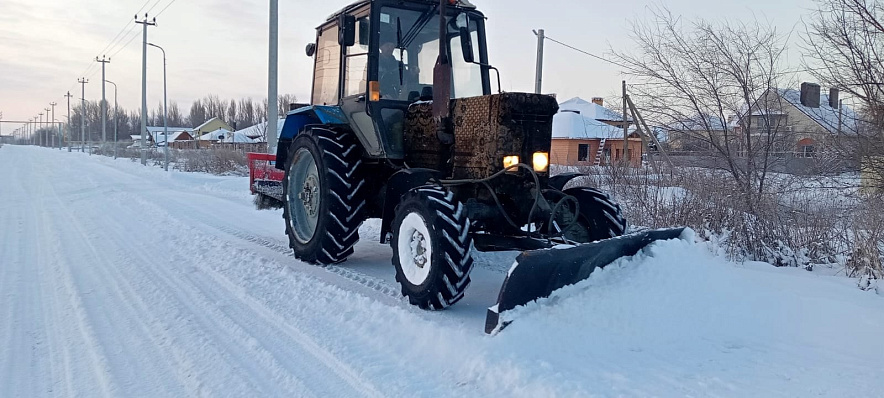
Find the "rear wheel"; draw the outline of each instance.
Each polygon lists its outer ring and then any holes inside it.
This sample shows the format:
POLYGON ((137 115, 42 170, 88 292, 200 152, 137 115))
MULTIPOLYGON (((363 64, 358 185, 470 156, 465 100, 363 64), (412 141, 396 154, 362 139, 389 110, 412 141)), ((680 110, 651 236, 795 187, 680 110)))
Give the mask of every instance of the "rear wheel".
POLYGON ((402 294, 408 297, 410 303, 424 309, 441 310, 459 301, 470 282, 469 276, 473 263, 471 252, 473 244, 469 229, 469 221, 461 204, 455 200, 451 192, 439 187, 421 187, 406 193, 396 209, 392 230, 393 265, 396 269, 396 278, 402 288, 402 294))
POLYGON ((314 128, 307 134, 299 134, 291 144, 283 182, 283 216, 286 222, 286 232, 296 257, 310 263, 330 264, 342 262, 353 253, 353 247, 358 240, 358 227, 364 219, 365 195, 365 182, 361 172, 361 152, 355 139, 350 133, 314 128))
POLYGON ((626 232, 627 222, 622 213, 621 206, 607 194, 597 189, 584 187, 566 189, 564 193, 575 198, 579 204, 579 215, 575 221, 572 214, 563 211, 557 214, 556 220, 557 224, 565 228, 563 235, 569 240, 580 243, 586 243, 621 236, 626 232))

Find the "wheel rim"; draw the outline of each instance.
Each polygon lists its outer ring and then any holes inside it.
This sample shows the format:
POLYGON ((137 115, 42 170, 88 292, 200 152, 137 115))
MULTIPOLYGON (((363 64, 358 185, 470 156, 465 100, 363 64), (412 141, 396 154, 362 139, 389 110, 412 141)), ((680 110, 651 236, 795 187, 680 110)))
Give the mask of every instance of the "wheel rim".
POLYGON ((562 206, 554 217, 553 229, 561 233, 568 240, 580 243, 586 243, 592 241, 589 231, 589 227, 582 218, 574 212, 575 209, 571 206, 562 206), (563 232, 561 228, 566 228, 563 232))
POLYGON ((289 177, 289 193, 287 197, 292 229, 297 240, 303 244, 309 242, 315 234, 318 222, 321 204, 321 182, 315 160, 311 152, 305 148, 299 148, 294 155, 289 177))
POLYGON ((405 217, 399 227, 397 246, 400 266, 403 273, 409 282, 415 285, 421 285, 427 280, 432 266, 432 241, 425 221, 419 214, 411 212, 405 217))

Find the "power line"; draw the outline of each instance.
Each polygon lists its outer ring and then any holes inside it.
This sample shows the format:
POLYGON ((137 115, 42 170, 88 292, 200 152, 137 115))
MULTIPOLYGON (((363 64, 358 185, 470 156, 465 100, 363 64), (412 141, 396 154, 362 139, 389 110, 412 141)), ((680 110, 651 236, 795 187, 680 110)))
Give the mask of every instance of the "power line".
POLYGON ((140 33, 137 25, 134 25, 124 38, 125 42, 121 41, 112 50, 113 52, 108 56, 113 57, 115 56, 129 45, 135 38, 139 36, 140 33))
MULTIPOLYGON (((132 26, 127 19, 126 23, 119 31, 99 53, 102 53, 114 51, 111 56, 112 58, 135 39, 138 35, 137 25, 132 26), (119 43, 125 43, 121 47, 119 43)), ((90 61, 83 71, 78 76, 91 77, 99 71, 95 63, 90 61)), ((134 15, 141 13, 150 4, 152 0, 145 0, 134 15)), ((148 13, 164 0, 156 0, 153 4, 147 11, 148 13)), ((157 15, 163 12, 177 0, 171 0, 157 15)), ((68 91, 75 89, 76 84, 72 84, 68 91)))
POLYGON ((168 4, 161 10, 157 13, 157 16, 161 15, 167 8, 177 1, 178 0, 173 0, 168 4))
MULTIPOLYGON (((115 43, 120 36, 126 29, 131 27, 127 20, 127 22, 114 37, 99 53, 102 53, 106 51, 110 48, 115 45, 115 43)), ((89 73, 93 73, 95 72, 90 70, 96 65, 90 61, 84 72, 78 75, 83 76, 89 73)), ((145 0, 141 7, 136 11, 136 15, 142 11, 147 5, 152 0, 145 0)))
MULTIPOLYGON (((628 71, 635 72, 633 68, 591 53, 560 41, 554 39, 548 36, 545 36, 546 39, 583 54, 591 57, 620 67, 628 71)), ((817 71, 829 70, 825 67, 818 68, 799 69, 780 71, 772 74, 778 76, 797 73, 807 73, 817 71)), ((636 86, 649 85, 658 85, 662 83, 647 82, 649 83, 631 83, 630 85, 636 86)))
MULTIPOLYGON (((115 46, 116 51, 112 53, 109 57, 113 57, 124 49, 137 37, 139 33, 136 24, 136 26, 132 27, 130 31, 128 40, 124 41, 126 42, 120 46, 115 46)), ((168 4, 158 12, 155 16, 159 16, 174 3, 178 0, 171 0, 168 4)), ((122 43, 122 41, 119 42, 122 43)))
POLYGON ((600 56, 593 54, 581 49, 575 47, 554 39, 548 36, 545 36, 545 40, 546 39, 566 47, 594 58, 620 67, 631 71, 631 68, 622 64, 612 61, 600 56))
MULTIPOLYGON (((146 14, 148 14, 163 0, 156 0, 152 6, 146 11, 146 14)), ((149 1, 151 0, 147 0, 149 1)))

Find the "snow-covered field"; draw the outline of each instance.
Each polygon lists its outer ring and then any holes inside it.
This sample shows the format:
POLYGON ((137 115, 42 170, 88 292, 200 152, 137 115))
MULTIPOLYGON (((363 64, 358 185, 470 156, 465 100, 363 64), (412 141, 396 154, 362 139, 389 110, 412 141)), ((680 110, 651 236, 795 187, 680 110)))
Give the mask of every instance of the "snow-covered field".
POLYGON ((762 263, 735 264, 714 256, 701 242, 663 241, 634 257, 621 260, 583 282, 517 311, 517 320, 496 337, 483 334, 485 308, 491 304, 514 254, 478 254, 474 282, 462 302, 445 312, 422 312, 399 298, 389 247, 377 243, 377 222, 365 223, 355 256, 342 265, 324 268, 299 263, 290 255, 279 211, 254 211, 245 178, 169 172, 127 161, 55 150, 6 145, 0 153, 0 397, 88 396, 151 397, 213 396, 356 397, 587 396, 884 397, 884 294, 858 290, 852 280, 769 266, 762 263))

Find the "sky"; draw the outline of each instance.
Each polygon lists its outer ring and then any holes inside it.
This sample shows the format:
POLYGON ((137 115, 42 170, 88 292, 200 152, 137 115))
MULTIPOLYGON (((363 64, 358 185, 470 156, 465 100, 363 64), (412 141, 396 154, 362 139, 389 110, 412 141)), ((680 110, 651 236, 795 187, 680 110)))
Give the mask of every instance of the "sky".
MULTIPOLYGON (((31 0, 1 0, 0 5, 0 109, 4 120, 30 120, 56 101, 55 120, 64 120, 67 105, 65 95, 70 90, 72 106, 80 99, 82 86, 76 81, 86 76, 85 97, 93 101, 101 98, 101 64, 94 61, 97 56, 107 56, 106 79, 117 83, 119 105, 127 109, 140 108, 142 45, 142 26, 133 22, 136 12, 156 17, 157 26, 148 28, 148 41, 164 47, 167 55, 168 95, 185 113, 193 100, 215 93, 223 99, 264 98, 267 92, 267 69, 269 0, 53 0, 38 2, 31 0)), ((501 70, 502 90, 533 92, 537 40, 532 30, 543 28, 548 36, 604 58, 612 48, 630 50, 629 21, 648 17, 648 7, 663 5, 688 20, 699 17, 719 21, 769 20, 779 31, 792 34, 788 63, 791 70, 800 67, 799 32, 803 32, 802 17, 806 18, 814 4, 811 0, 723 0, 716 2, 692 0, 647 1, 639 0, 470 0, 486 14, 490 62, 501 70)), ((280 0, 279 5, 279 92, 293 94, 306 103, 311 88, 312 60, 305 55, 304 46, 315 39, 315 28, 329 15, 353 0, 280 0)), ((620 68, 548 41, 545 47, 543 92, 557 94, 559 99, 600 96, 616 101, 624 77, 620 68)), ((148 46, 148 107, 155 110, 163 99, 163 74, 161 50, 148 46)), ((114 100, 113 86, 106 84, 106 95, 111 105, 114 100)), ((3 125, 3 131, 17 126, 3 125)))

